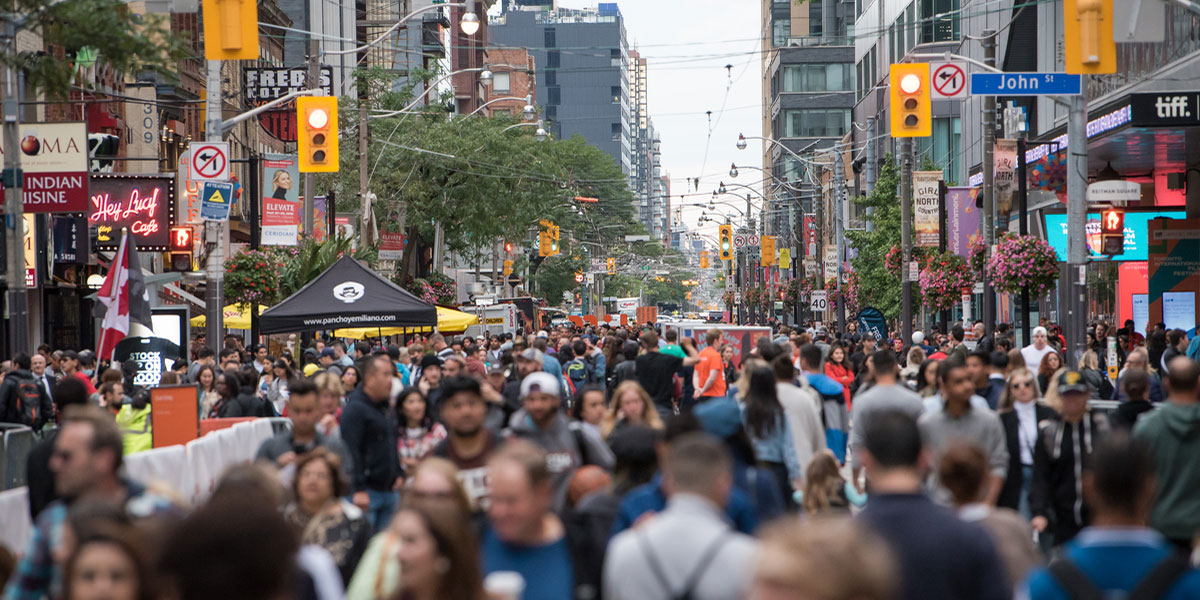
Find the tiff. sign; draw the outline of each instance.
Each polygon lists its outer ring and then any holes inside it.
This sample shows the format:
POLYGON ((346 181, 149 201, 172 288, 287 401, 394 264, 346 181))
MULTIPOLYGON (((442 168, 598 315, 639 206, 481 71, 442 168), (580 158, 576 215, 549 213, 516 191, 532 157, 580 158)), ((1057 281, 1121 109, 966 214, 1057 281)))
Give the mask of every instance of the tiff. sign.
MULTIPOLYGON (((244 72, 244 85, 246 108, 253 108, 284 96, 290 93, 311 88, 307 83, 307 67, 245 67, 244 72)), ((286 142, 295 142, 297 138, 296 110, 293 102, 289 102, 259 115, 258 119, 263 128, 273 137, 286 142)), ((320 87, 325 95, 330 96, 334 95, 332 87, 332 67, 322 66, 320 70, 320 87)))
POLYGON ((1131 113, 1131 125, 1138 127, 1200 126, 1200 92, 1192 91, 1190 92, 1159 92, 1130 94, 1131 113))

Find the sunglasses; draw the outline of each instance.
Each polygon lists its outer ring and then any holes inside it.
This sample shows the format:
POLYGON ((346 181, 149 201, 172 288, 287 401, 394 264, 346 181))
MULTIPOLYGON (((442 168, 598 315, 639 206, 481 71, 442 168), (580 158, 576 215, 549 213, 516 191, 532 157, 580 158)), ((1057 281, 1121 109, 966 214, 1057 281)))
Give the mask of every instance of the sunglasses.
POLYGON ((1011 386, 1015 389, 1020 389, 1028 387, 1032 388, 1032 382, 1028 381, 1023 381, 1021 382, 1014 382, 1011 386))

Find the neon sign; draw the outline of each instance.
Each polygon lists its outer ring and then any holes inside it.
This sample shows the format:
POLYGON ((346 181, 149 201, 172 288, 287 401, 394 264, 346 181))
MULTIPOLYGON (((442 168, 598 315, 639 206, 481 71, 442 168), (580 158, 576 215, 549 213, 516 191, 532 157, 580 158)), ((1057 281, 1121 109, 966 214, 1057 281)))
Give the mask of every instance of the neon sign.
POLYGON ((170 241, 170 228, 174 211, 174 180, 170 177, 142 176, 93 176, 89 190, 89 205, 88 224, 95 231, 96 250, 113 250, 119 245, 121 229, 127 229, 133 235, 139 250, 148 251, 166 251, 170 241))

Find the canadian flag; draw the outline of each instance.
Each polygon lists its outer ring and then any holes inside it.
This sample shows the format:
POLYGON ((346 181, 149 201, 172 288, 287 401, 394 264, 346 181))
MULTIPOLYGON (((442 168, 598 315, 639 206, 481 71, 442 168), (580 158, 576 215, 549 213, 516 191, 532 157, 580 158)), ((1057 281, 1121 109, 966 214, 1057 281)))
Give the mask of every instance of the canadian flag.
POLYGON ((116 254, 98 294, 99 303, 96 307, 96 316, 103 316, 101 335, 97 355, 101 360, 111 360, 116 345, 128 335, 131 322, 135 321, 148 327, 152 326, 148 295, 139 263, 135 242, 124 232, 116 254))

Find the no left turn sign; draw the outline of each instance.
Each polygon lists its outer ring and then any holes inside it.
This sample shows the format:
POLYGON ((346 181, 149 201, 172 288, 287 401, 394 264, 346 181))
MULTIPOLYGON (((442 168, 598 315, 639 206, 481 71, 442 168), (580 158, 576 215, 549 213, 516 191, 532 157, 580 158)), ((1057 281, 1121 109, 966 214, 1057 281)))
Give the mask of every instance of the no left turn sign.
POLYGON ((740 248, 745 247, 746 243, 746 238, 742 235, 734 235, 733 243, 736 248, 740 248))
POLYGON ((938 99, 961 99, 967 96, 968 78, 964 64, 959 62, 930 63, 931 73, 931 95, 938 99))
POLYGON ((191 170, 192 179, 202 181, 227 181, 229 177, 229 147, 228 142, 196 142, 189 145, 192 169, 191 170))

